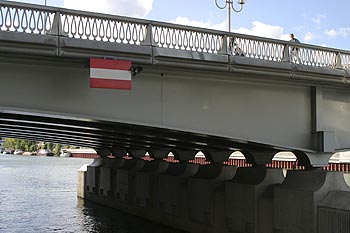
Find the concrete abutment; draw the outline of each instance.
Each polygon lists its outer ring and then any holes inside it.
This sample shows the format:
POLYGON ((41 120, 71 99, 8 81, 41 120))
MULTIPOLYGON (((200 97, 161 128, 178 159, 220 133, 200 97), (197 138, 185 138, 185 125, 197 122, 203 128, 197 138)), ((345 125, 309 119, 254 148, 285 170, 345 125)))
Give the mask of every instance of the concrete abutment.
POLYGON ((330 172, 317 169, 303 170, 289 170, 284 178, 282 169, 273 169, 262 166, 244 168, 216 163, 205 165, 192 164, 185 161, 177 163, 170 163, 160 159, 149 161, 138 158, 117 158, 96 158, 93 163, 79 170, 79 177, 78 197, 98 203, 165 225, 192 233, 202 232, 215 233, 323 233, 322 228, 333 229, 329 232, 349 233, 346 231, 335 231, 336 227, 330 216, 341 216, 343 230, 350 225, 350 218, 346 218, 350 212, 347 206, 343 206, 336 199, 343 198, 345 205, 350 204, 350 189, 345 182, 342 172, 330 172), (320 218, 328 220, 320 222, 320 218))

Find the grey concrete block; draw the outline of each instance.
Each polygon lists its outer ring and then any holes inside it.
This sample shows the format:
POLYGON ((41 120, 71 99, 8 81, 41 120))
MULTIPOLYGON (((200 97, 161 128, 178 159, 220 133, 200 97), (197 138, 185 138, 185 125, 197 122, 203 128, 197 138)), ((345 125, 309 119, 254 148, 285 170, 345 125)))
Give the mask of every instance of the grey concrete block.
POLYGON ((96 158, 98 159, 94 159, 94 160, 91 164, 87 166, 87 175, 86 180, 87 178, 86 184, 86 188, 87 192, 93 193, 97 194, 99 189, 99 181, 100 171, 100 167, 103 162, 103 159, 101 158, 96 158))
POLYGON ((158 176, 159 174, 165 172, 169 164, 168 162, 156 160, 154 161, 149 161, 145 162, 145 166, 141 170, 136 172, 135 201, 136 205, 142 206, 144 207, 153 208, 157 196, 158 176))
POLYGON ((187 192, 187 181, 188 177, 195 175, 197 173, 199 166, 198 164, 191 164, 179 163, 177 164, 169 164, 167 171, 159 176, 158 182, 158 193, 157 204, 156 208, 158 208, 162 214, 168 215, 174 218, 180 219, 184 219, 187 214, 187 208, 184 207, 187 206, 186 190, 187 192))
POLYGON ((330 191, 327 195, 322 201, 319 205, 318 209, 319 213, 319 233, 350 233, 350 191, 330 191))
POLYGON ((238 168, 235 176, 233 180, 225 183, 225 216, 227 227, 229 232, 247 232, 251 233, 264 232, 272 232, 273 228, 271 225, 270 229, 266 229, 268 224, 262 225, 258 220, 268 221, 274 216, 266 216, 271 214, 272 201, 268 199, 263 199, 262 197, 268 186, 275 184, 279 184, 283 182, 284 178, 282 169, 271 169, 264 167, 251 167, 249 168, 238 168))
POLYGON ((274 211, 275 209, 275 229, 277 229, 284 233, 319 233, 318 224, 318 206, 328 193, 333 190, 344 191, 349 191, 349 187, 345 183, 343 174, 340 172, 329 172, 321 170, 307 170, 305 171, 288 171, 285 181, 280 185, 276 187, 275 192, 274 211))
POLYGON ((134 204, 135 188, 135 180, 136 172, 140 170, 145 166, 145 161, 143 160, 139 160, 133 159, 131 160, 126 160, 124 165, 116 170, 116 199, 121 201, 131 203, 129 204, 134 204))
POLYGON ((217 164, 212 165, 206 165, 200 166, 197 174, 193 177, 189 178, 188 185, 188 208, 190 220, 202 224, 209 226, 214 226, 214 204, 215 192, 219 187, 224 185, 224 182, 233 178, 236 172, 237 167, 233 166, 224 166, 217 164))
POLYGON ((104 196, 109 197, 113 197, 115 186, 115 176, 117 159, 103 158, 103 163, 100 168, 100 182, 99 193, 104 196))

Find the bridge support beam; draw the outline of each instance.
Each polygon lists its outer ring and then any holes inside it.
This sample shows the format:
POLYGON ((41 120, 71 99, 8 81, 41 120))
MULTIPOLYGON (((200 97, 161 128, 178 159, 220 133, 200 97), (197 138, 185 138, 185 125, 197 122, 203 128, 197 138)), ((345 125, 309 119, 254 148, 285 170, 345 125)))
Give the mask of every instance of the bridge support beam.
POLYGON ((221 225, 219 224, 214 224, 216 221, 224 219, 224 215, 223 211, 216 211, 218 206, 224 207, 224 182, 232 179, 236 172, 237 167, 233 166, 227 166, 219 164, 200 165, 196 175, 188 179, 188 214, 189 216, 187 220, 188 221, 186 225, 193 229, 189 230, 191 231, 205 232, 210 227, 212 228, 216 225, 221 225))
POLYGON ((86 186, 87 193, 88 192, 92 194, 97 194, 99 193, 99 189, 100 183, 99 185, 100 177, 100 168, 103 162, 103 158, 96 158, 98 159, 94 159, 94 160, 91 164, 87 166, 87 170, 86 179, 87 179, 86 186))
POLYGON ((174 154, 175 159, 180 161, 181 162, 187 162, 194 159, 198 151, 192 150, 185 150, 177 149, 172 151, 173 155, 174 154))
POLYGON ((333 190, 344 191, 350 191, 349 187, 345 183, 344 177, 342 172, 329 172, 321 170, 292 171, 292 170, 287 173, 285 181, 280 185, 275 187, 274 198, 275 226, 275 233, 319 233, 318 224, 318 206, 328 193, 333 190))
POLYGON ((154 158, 156 160, 162 160, 168 157, 168 154, 171 152, 167 150, 160 150, 150 149, 148 152, 151 158, 154 158))
POLYGON ((135 183, 135 203, 136 205, 152 209, 154 208, 158 195, 158 175, 165 172, 169 166, 168 162, 160 160, 155 160, 153 161, 146 161, 142 169, 136 172, 135 183))
POLYGON ((116 197, 117 199, 126 203, 132 203, 135 199, 135 178, 136 172, 142 169, 145 165, 145 161, 140 158, 145 157, 146 151, 142 150, 128 150, 129 155, 133 157, 134 158, 130 160, 126 160, 124 165, 116 170, 116 180, 117 184, 116 189, 116 197))
POLYGON ((117 158, 121 158, 127 155, 128 152, 126 152, 128 151, 122 148, 113 148, 112 151, 112 155, 116 157, 117 158))
MULTIPOLYGON (((184 163, 176 163, 170 164, 160 160, 148 161, 125 158, 101 158, 95 160, 86 170, 82 169, 79 172, 78 196, 107 206, 116 208, 135 215, 192 233, 229 233, 236 232, 259 233, 318 233, 319 211, 322 201, 328 195, 327 203, 340 202, 328 194, 332 191, 350 193, 350 189, 345 182, 342 172, 331 172, 315 169, 288 171, 285 181, 280 170, 258 166, 247 168, 237 168, 233 166, 224 166, 217 163, 199 166, 198 164, 184 163), (113 185, 115 185, 116 195, 108 195, 108 191, 113 192, 113 185), (114 168, 116 172, 115 183, 111 177, 114 168)), ((326 226, 328 230, 330 225, 322 224, 326 226)), ((322 215, 323 219, 329 215, 322 215)))
POLYGON ((186 221, 188 217, 187 207, 189 202, 187 192, 187 182, 189 177, 194 176, 198 172, 199 166, 198 164, 182 163, 170 163, 165 173, 159 175, 158 195, 156 207, 158 211, 162 216, 162 221, 172 223, 176 218, 181 229, 186 229, 186 221))
POLYGON ((106 197, 110 198, 114 197, 116 180, 115 181, 116 173, 116 167, 118 160, 116 159, 107 158, 103 158, 103 162, 100 166, 99 187, 99 195, 102 195, 106 197))
POLYGON ((245 157, 247 162, 251 164, 255 167, 261 166, 265 166, 267 164, 271 163, 273 158, 277 152, 278 151, 269 151, 251 150, 242 150, 241 152, 245 157))
POLYGON ((273 196, 273 185, 283 183, 284 178, 282 169, 270 169, 262 166, 260 167, 252 167, 246 168, 242 167, 238 168, 235 176, 233 180, 225 183, 225 218, 227 226, 227 231, 232 232, 267 233, 273 232, 273 199, 268 197, 273 196))
POLYGON ((204 150, 202 151, 206 158, 206 160, 211 162, 214 163, 222 164, 223 162, 227 161, 229 157, 232 153, 233 152, 228 150, 226 151, 208 150, 204 150))
POLYGON ((110 155, 111 155, 111 151, 109 149, 105 148, 99 148, 95 149, 98 155, 102 157, 106 157, 110 155))
POLYGON ((297 157, 299 166, 303 166, 307 169, 321 168, 327 166, 328 166, 329 162, 330 159, 333 154, 334 153, 308 153, 300 151, 293 151, 293 154, 297 157))

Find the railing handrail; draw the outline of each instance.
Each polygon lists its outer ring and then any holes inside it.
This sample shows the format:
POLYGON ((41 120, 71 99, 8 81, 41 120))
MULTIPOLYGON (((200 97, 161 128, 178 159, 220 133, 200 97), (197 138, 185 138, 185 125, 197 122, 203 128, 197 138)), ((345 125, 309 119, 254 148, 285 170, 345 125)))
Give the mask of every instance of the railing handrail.
MULTIPOLYGON (((320 51, 327 53, 346 56, 347 64, 350 62, 350 51, 340 49, 321 46, 303 43, 298 44, 288 41, 278 39, 268 38, 216 30, 175 24, 150 20, 105 14, 82 11, 68 9, 57 7, 46 6, 24 3, 4 1, 0 1, 0 11, 5 7, 12 8, 18 8, 24 10, 28 10, 51 13, 53 14, 58 13, 61 15, 76 17, 80 18, 84 18, 88 20, 92 18, 99 20, 115 21, 125 23, 144 25, 146 27, 163 28, 164 30, 159 29, 164 35, 161 36, 165 37, 171 31, 175 30, 179 33, 184 33, 186 37, 191 37, 192 41, 189 40, 187 43, 192 43, 191 47, 188 45, 184 46, 182 41, 177 41, 159 36, 159 40, 163 40, 162 46, 168 46, 168 48, 173 48, 205 52, 219 52, 218 46, 226 46, 225 38, 238 38, 242 40, 264 44, 269 44, 270 48, 277 45, 282 47, 275 47, 268 53, 274 53, 274 56, 268 57, 260 52, 255 52, 251 57, 258 56, 272 60, 281 59, 282 48, 289 47, 299 47, 301 50, 320 51), (216 36, 216 38, 214 39, 207 36, 216 36), (214 43, 208 41, 210 40, 215 40, 214 43), (203 36, 199 38, 198 34, 203 36), (221 41, 217 41, 221 38, 221 41)), ((319 62, 305 60, 305 64, 317 63, 323 65, 330 65, 328 64, 324 64, 324 60, 328 60, 331 55, 323 54, 319 62)), ((317 56, 310 53, 305 52, 304 57, 308 57, 317 56)), ((104 40, 106 38, 100 38, 100 40, 104 40)), ((264 48, 259 48, 260 50, 264 50, 264 48)), ((89 35, 85 36, 89 39, 89 35)), ((126 42, 130 43, 130 39, 126 42)), ((74 29, 79 31, 79 28, 74 29)), ((0 12, 3 15, 5 13, 0 12)), ((4 25, 6 22, 2 22, 4 25)))

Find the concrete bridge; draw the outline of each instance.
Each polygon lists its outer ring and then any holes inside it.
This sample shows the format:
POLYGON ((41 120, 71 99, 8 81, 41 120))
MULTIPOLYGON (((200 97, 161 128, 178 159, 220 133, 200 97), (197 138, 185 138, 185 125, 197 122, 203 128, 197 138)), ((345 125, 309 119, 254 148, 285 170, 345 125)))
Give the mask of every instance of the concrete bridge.
MULTIPOLYGON (((290 193, 301 191, 300 198, 310 204, 305 213, 309 219, 309 227, 303 227, 302 219, 292 227, 288 223, 289 214, 273 217, 273 211, 266 213, 267 219, 257 221, 260 215, 251 216, 249 221, 242 217, 238 226, 233 223, 237 216, 228 210, 226 217, 231 225, 219 230, 214 227, 223 222, 210 221, 210 229, 205 224, 205 216, 214 214, 211 208, 201 209, 199 202, 194 206, 189 219, 200 220, 200 227, 187 227, 190 221, 183 223, 182 228, 190 231, 229 232, 280 232, 319 232, 318 211, 321 200, 331 191, 349 190, 338 174, 316 171, 311 169, 324 166, 335 151, 346 150, 350 147, 350 113, 349 74, 350 52, 336 49, 298 43, 298 54, 292 54, 292 47, 297 46, 290 42, 145 20, 2 1, 0 5, 0 137, 14 137, 86 146, 96 149, 101 156, 113 155, 118 158, 111 163, 105 158, 91 165, 82 184, 83 195, 93 200, 110 205, 114 205, 100 197, 100 185, 109 186, 110 192, 102 194, 111 198, 119 197, 123 205, 115 205, 140 214, 145 213, 128 204, 146 206, 146 199, 125 198, 131 195, 144 194, 145 190, 155 190, 152 181, 164 173, 168 182, 174 182, 174 187, 189 185, 187 189, 174 188, 173 193, 182 192, 197 196, 205 191, 211 194, 204 199, 213 205, 217 189, 225 181, 233 182, 235 188, 226 187, 230 192, 241 184, 247 185, 241 191, 256 195, 254 205, 247 207, 246 211, 258 211, 259 201, 268 185, 284 182, 283 173, 265 168, 277 152, 290 151, 297 156, 299 164, 306 167, 308 171, 292 173, 277 191, 266 193, 270 198, 262 204, 280 214, 293 205, 295 197, 290 193), (144 70, 132 78, 132 91, 97 89, 89 88, 89 60, 94 57, 129 60, 144 70), (253 166, 250 170, 237 170, 222 165, 234 151, 240 151, 253 166), (200 150, 212 165, 195 169, 189 162, 200 150), (181 163, 176 169, 163 161, 171 151, 181 163), (239 46, 245 56, 234 56, 234 46, 239 46), (142 159, 147 152, 155 161, 148 163, 142 159), (132 164, 121 158, 127 154, 134 158, 132 164), (121 191, 112 185, 117 180, 123 187, 121 191), (147 180, 149 186, 144 186, 141 180, 147 180), (298 191, 299 184, 306 189, 298 191), (259 192, 251 187, 261 187, 259 192), (317 179, 318 187, 312 186, 317 179), (105 165, 108 169, 101 173, 105 165), (185 180, 193 176, 194 180, 185 180), (281 205, 274 205, 274 200, 281 205), (125 186, 126 179, 130 184, 125 186)), ((291 208, 290 215, 296 215, 299 210, 291 208)), ((172 215, 166 222, 175 225, 172 215)), ((179 203, 168 203, 171 207, 179 203)), ((232 201, 228 196, 227 203, 232 201)))

